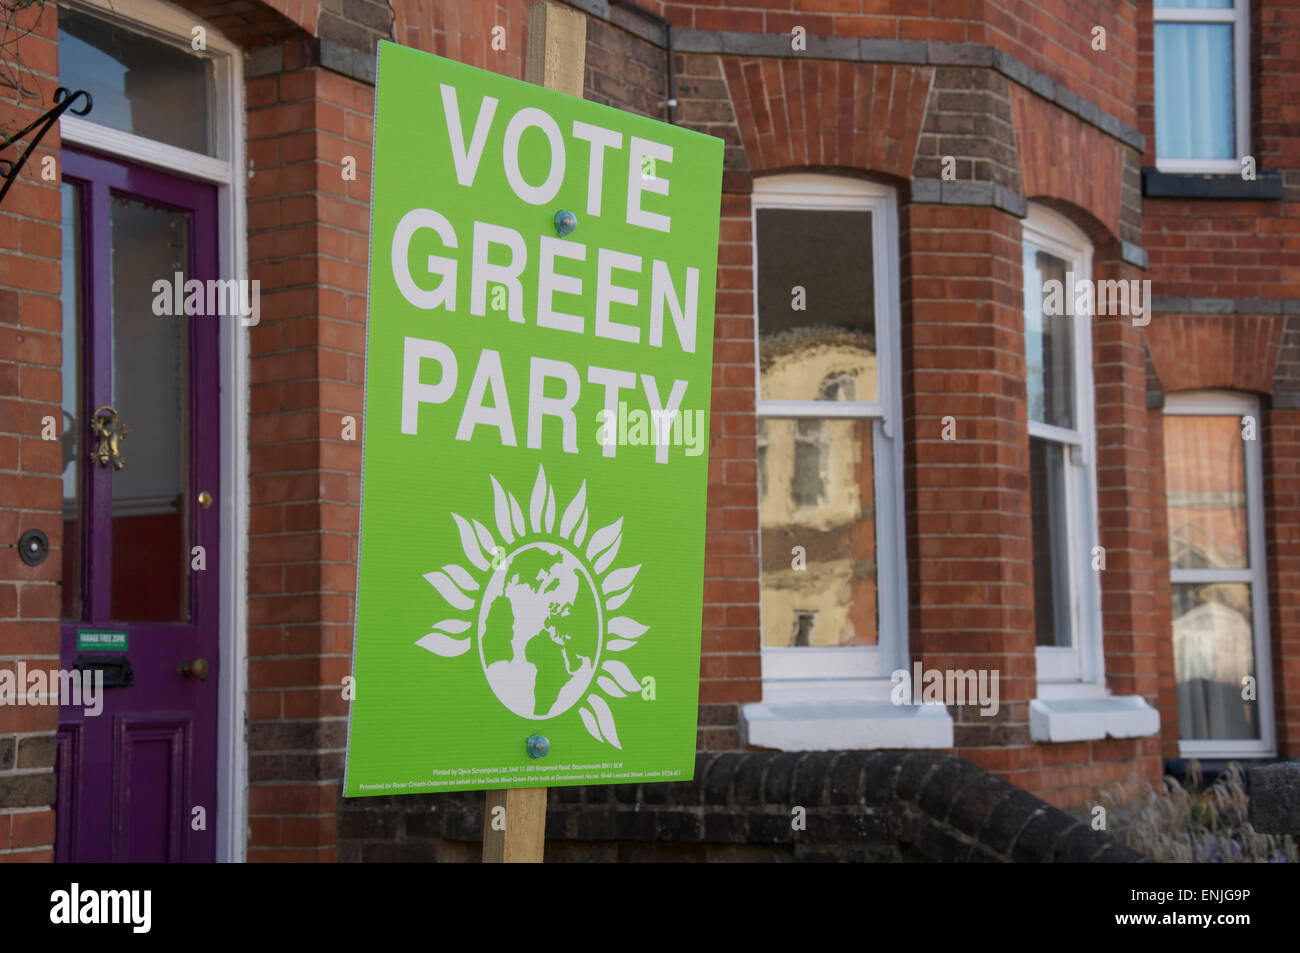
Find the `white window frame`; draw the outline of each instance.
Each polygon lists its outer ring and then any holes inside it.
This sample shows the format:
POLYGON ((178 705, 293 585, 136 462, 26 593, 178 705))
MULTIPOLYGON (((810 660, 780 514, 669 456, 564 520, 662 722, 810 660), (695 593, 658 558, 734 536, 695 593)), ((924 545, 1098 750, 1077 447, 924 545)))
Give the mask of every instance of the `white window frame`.
POLYGON ((887 700, 893 670, 907 667, 907 585, 905 553, 901 431, 902 410, 898 264, 898 224, 894 189, 862 179, 830 175, 796 173, 756 178, 752 199, 756 416, 761 419, 846 418, 873 420, 876 551, 889 557, 877 559, 877 646, 761 648, 764 700, 783 702, 825 699, 887 700), (872 247, 863 251, 872 261, 877 362, 876 401, 804 401, 762 400, 758 353, 758 211, 773 208, 818 211, 858 210, 871 212, 872 247))
POLYGON ((1165 395, 1165 415, 1236 417, 1252 416, 1256 423, 1256 440, 1243 440, 1244 481, 1247 503, 1248 569, 1170 569, 1170 584, 1206 582, 1243 582, 1250 585, 1257 696, 1260 730, 1260 739, 1179 740, 1180 755, 1185 758, 1271 757, 1276 755, 1276 744, 1270 640, 1268 579, 1265 533, 1261 411, 1258 399, 1248 394, 1217 389, 1165 395))
MULTIPOLYGON (((216 157, 186 150, 93 122, 94 111, 85 119, 66 112, 60 119, 61 140, 218 186, 218 247, 220 278, 248 279, 246 201, 244 96, 243 51, 210 24, 183 9, 158 0, 60 0, 60 9, 73 8, 109 21, 124 30, 147 36, 212 60, 216 157), (193 28, 205 27, 207 51, 196 54, 191 48, 193 28)), ((248 803, 247 752, 244 729, 247 706, 247 571, 249 508, 248 485, 249 337, 241 321, 224 321, 220 338, 219 370, 221 410, 220 457, 222 492, 226 499, 221 524, 223 571, 219 586, 219 635, 221 680, 218 703, 216 859, 224 863, 246 860, 248 803)))
MULTIPOLYGON (((1093 364, 1091 332, 1092 313, 1075 313, 1072 319, 1074 429, 1068 429, 1028 420, 1029 436, 1070 448, 1065 455, 1065 528, 1070 634, 1071 647, 1035 646, 1039 698, 1075 698, 1104 696, 1100 576, 1092 567, 1092 555, 1099 543, 1093 364)), ((1022 248, 1032 245, 1067 262, 1067 280, 1092 282, 1092 245, 1084 233, 1063 216, 1039 205, 1031 205, 1023 224, 1022 248)), ((1068 287, 1062 289, 1073 310, 1076 289, 1068 287)))
POLYGON ((1163 22, 1188 23, 1230 23, 1233 27, 1233 67, 1236 158, 1220 160, 1205 159, 1163 158, 1159 155, 1160 141, 1156 141, 1157 156, 1156 167, 1158 171, 1173 173, 1241 173, 1241 157, 1251 154, 1250 139, 1250 29, 1249 0, 1235 0, 1232 9, 1206 9, 1153 7, 1153 45, 1155 24, 1163 22))
MULTIPOLYGON (((1070 647, 1036 646, 1036 696, 1029 705, 1031 739, 1042 743, 1153 736, 1160 731, 1159 713, 1141 696, 1111 696, 1105 682, 1100 572, 1093 570, 1093 554, 1100 544, 1096 454, 1095 399, 1091 326, 1094 314, 1075 312, 1073 321, 1075 428, 1069 429, 1028 421, 1028 437, 1044 438, 1069 447, 1065 456, 1067 577, 1070 586, 1069 615, 1072 627, 1070 647)), ((1065 217, 1045 207, 1031 203, 1023 223, 1022 244, 1039 248, 1067 262, 1067 284, 1086 280, 1094 292, 1084 300, 1095 304, 1095 285, 1092 273, 1092 245, 1086 235, 1065 217)), ((1072 311, 1076 300, 1075 287, 1062 289, 1072 311)))
POLYGON ((873 433, 878 625, 877 646, 761 648, 763 701, 743 706, 740 729, 745 743, 782 750, 830 750, 887 748, 951 748, 954 724, 942 705, 895 705, 890 699, 893 671, 908 670, 907 579, 904 526, 898 222, 895 190, 863 179, 821 174, 794 173, 756 179, 751 204, 755 324, 758 312, 758 213, 759 209, 864 210, 872 212, 871 258, 873 269, 878 392, 875 402, 763 401, 760 391, 757 326, 755 336, 755 389, 757 418, 853 418, 873 420, 873 433))

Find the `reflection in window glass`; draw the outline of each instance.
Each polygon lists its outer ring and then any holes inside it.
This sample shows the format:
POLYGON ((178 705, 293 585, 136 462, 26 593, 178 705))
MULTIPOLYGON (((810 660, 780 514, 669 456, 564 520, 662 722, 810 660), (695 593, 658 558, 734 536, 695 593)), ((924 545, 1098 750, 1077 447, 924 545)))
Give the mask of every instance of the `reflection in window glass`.
POLYGON ((816 620, 816 612, 796 612, 795 629, 791 645, 795 647, 807 647, 811 644, 810 639, 811 633, 816 620))
POLYGON ((1028 411, 1030 420, 1067 429, 1074 429, 1072 317, 1067 312, 1067 297, 1072 300, 1074 290, 1067 279, 1067 263, 1060 258, 1026 244, 1023 264, 1025 288, 1024 292, 1028 411))
POLYGON ((876 645, 878 628, 873 451, 873 421, 866 419, 767 419, 760 421, 761 475, 760 501, 763 645, 770 647, 860 645, 876 645))
POLYGON ((190 550, 187 513, 190 434, 189 318, 154 315, 154 282, 190 268, 189 215, 116 194, 111 205, 112 263, 112 404, 131 431, 121 446, 126 466, 112 475, 113 617, 133 621, 180 621, 188 618, 189 558, 190 550))
POLYGON ((82 247, 81 192, 79 187, 66 182, 61 187, 62 213, 62 383, 61 418, 58 429, 62 448, 62 618, 80 620, 82 613, 81 544, 81 458, 84 421, 82 405, 82 247))
POLYGON ((1244 457, 1239 418, 1232 416, 1194 416, 1172 415, 1165 417, 1166 478, 1170 558, 1173 569, 1220 568, 1248 568, 1247 522, 1244 457))
POLYGON ((89 121, 192 151, 216 156, 212 103, 215 92, 213 62, 202 54, 164 43, 61 5, 58 18, 60 84, 72 90, 86 89, 95 103, 89 121))
POLYGON ((1214 739, 1250 740, 1259 738, 1258 701, 1243 699, 1243 678, 1255 675, 1250 586, 1245 583, 1174 583, 1172 587, 1175 674, 1179 707, 1180 737, 1185 740, 1214 739))
POLYGON ((1065 509, 1066 501, 1064 447, 1054 442, 1030 437, 1031 502, 1033 545, 1033 569, 1036 646, 1070 647, 1072 629, 1069 616, 1069 576, 1065 509))
POLYGON ((757 210, 760 400, 853 400, 869 402, 877 400, 874 294, 871 251, 872 221, 869 211, 778 209, 757 210), (826 381, 834 380, 833 396, 821 394, 826 381))
POLYGON ((794 447, 794 470, 791 488, 791 497, 797 509, 815 506, 825 502, 828 458, 828 438, 824 420, 799 419, 795 422, 794 447))

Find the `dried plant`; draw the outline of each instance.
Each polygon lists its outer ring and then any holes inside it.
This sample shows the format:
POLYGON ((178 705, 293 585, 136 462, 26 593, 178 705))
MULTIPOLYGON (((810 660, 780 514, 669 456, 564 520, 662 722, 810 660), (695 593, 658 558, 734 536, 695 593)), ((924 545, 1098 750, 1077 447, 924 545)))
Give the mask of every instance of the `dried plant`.
POLYGON ((1102 790, 1089 807, 1099 804, 1107 810, 1109 834, 1158 862, 1221 863, 1300 862, 1295 839, 1289 835, 1261 834, 1248 822, 1248 797, 1240 767, 1233 761, 1210 787, 1204 787, 1199 761, 1191 761, 1186 784, 1166 776, 1163 792, 1144 782, 1118 784, 1102 790))

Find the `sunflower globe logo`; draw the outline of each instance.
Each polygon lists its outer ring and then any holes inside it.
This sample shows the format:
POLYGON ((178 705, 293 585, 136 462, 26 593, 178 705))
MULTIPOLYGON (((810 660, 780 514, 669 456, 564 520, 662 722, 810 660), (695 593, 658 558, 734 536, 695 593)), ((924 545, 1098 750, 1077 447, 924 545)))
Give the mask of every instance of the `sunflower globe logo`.
POLYGON ((423 575, 447 603, 462 616, 440 620, 415 644, 443 658, 460 658, 475 648, 489 688, 506 709, 528 720, 548 720, 567 715, 574 707, 591 737, 622 750, 610 702, 642 689, 626 663, 610 656, 634 649, 648 627, 619 612, 631 596, 640 565, 612 568, 622 541, 622 517, 590 533, 585 480, 563 511, 556 533, 556 496, 540 466, 529 500, 528 524, 517 498, 491 476, 496 537, 482 521, 451 513, 469 568, 453 562, 423 575))

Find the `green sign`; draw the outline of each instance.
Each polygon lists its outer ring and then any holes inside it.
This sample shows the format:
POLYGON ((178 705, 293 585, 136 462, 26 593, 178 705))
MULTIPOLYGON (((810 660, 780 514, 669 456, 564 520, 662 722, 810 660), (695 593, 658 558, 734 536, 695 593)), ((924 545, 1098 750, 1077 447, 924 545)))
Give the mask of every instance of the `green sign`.
POLYGON ((380 44, 374 154, 361 525, 353 679, 343 689, 351 704, 345 794, 357 796, 449 790, 686 780, 692 777, 696 739, 713 325, 723 143, 717 139, 387 43, 380 44))
POLYGON ((128 633, 124 631, 78 630, 77 651, 128 651, 128 633))

